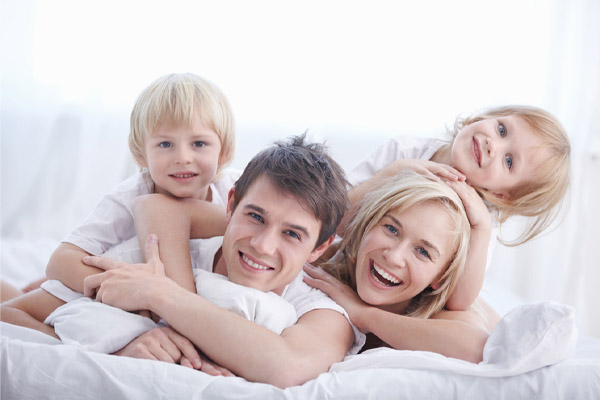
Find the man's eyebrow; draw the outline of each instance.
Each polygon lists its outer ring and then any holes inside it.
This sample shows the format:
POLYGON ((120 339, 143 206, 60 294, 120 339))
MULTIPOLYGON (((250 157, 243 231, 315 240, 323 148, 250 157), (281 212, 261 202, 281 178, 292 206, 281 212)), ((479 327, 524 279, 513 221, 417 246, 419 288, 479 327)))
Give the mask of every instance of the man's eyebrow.
MULTIPOLYGON (((291 229, 300 231, 307 239, 310 239, 310 235, 307 228, 300 225, 285 222, 284 225, 285 225, 291 229)), ((246 209, 251 209, 265 216, 268 216, 268 212, 264 209, 261 207, 254 204, 249 203, 244 205, 245 210, 246 209)))
MULTIPOLYGON (((440 257, 440 252, 438 248, 432 243, 425 239, 420 239, 420 241, 419 241, 423 246, 428 248, 431 252, 436 253, 432 256, 436 258, 440 257)), ((394 221, 394 223, 398 225, 399 227, 403 227, 400 221, 393 216, 388 214, 385 216, 387 217, 394 221)))

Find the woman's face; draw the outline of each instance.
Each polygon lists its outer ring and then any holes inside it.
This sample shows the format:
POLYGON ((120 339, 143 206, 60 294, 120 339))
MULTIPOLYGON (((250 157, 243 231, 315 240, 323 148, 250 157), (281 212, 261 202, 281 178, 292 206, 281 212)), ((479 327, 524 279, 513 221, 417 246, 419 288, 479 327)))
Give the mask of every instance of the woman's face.
POLYGON ((401 212, 397 209, 391 210, 365 235, 358 250, 356 270, 357 291, 362 300, 370 304, 392 312, 401 313, 405 310, 411 299, 428 287, 439 288, 438 280, 443 274, 453 252, 452 243, 454 226, 448 211, 441 205, 433 201, 427 201, 411 207, 401 212))

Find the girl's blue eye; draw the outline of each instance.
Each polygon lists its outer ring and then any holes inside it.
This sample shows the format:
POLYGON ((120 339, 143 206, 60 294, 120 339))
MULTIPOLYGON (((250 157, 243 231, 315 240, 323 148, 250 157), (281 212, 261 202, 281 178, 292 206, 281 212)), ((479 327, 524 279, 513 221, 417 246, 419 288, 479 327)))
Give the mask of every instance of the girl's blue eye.
POLYGON ((505 137, 506 135, 506 130, 504 126, 503 125, 499 125, 498 130, 501 137, 505 137))
POLYGON ((161 148, 168 148, 172 147, 172 143, 167 141, 166 141, 159 143, 158 147, 159 146, 161 148))
POLYGON ((399 234, 398 233, 398 230, 392 225, 386 224, 383 226, 391 233, 395 235, 399 234))
POLYGON ((431 257, 429 253, 426 249, 422 247, 418 247, 417 250, 420 255, 424 256, 429 259, 431 259, 431 257))
POLYGON ((205 142, 201 141, 195 141, 193 144, 194 147, 203 147, 207 144, 205 142))
POLYGON ((510 155, 506 155, 505 158, 505 162, 508 168, 511 169, 512 169, 513 163, 512 157, 510 155))

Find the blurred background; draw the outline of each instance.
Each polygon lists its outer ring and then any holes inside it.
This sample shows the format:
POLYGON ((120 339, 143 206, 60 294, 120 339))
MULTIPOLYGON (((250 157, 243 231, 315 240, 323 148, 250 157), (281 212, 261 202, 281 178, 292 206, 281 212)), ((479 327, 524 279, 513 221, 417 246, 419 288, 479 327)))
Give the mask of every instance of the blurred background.
MULTIPOLYGON (((580 332, 600 338, 600 293, 595 286, 600 283, 600 213, 598 203, 600 176, 600 0, 410 1, 256 1, 46 0, 1 0, 1 200, 2 278, 21 286, 43 273, 48 256, 66 234, 81 222, 105 193, 136 170, 127 147, 130 112, 138 94, 158 76, 173 72, 192 72, 216 82, 228 96, 236 116, 238 149, 233 166, 241 169, 254 154, 277 139, 307 131, 313 139, 326 141, 335 157, 347 171, 388 137, 403 134, 442 136, 457 116, 495 105, 518 103, 543 107, 556 115, 566 127, 573 145, 573 185, 561 223, 543 237, 513 249, 497 244, 484 286, 502 313, 518 302, 556 301, 576 307, 580 332)), ((516 238, 523 221, 513 220, 502 229, 506 239, 516 238)))

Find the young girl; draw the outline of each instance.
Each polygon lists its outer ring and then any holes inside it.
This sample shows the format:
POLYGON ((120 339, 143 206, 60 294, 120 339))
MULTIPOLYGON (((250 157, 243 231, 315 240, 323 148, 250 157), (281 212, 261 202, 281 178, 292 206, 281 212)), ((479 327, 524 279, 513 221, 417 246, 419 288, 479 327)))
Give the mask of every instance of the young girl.
POLYGON ((456 119, 451 142, 428 138, 399 137, 388 141, 373 152, 350 173, 349 180, 354 187, 349 192, 351 201, 355 202, 383 179, 393 176, 401 169, 408 167, 450 180, 465 204, 472 230, 466 269, 457 288, 446 305, 450 310, 465 310, 473 303, 482 286, 487 258, 491 258, 494 241, 490 241, 493 223, 488 214, 500 224, 515 214, 530 217, 530 224, 519 238, 512 243, 500 242, 510 245, 517 245, 531 240, 547 228, 555 219, 559 211, 569 184, 570 168, 569 164, 570 146, 567 134, 558 120, 551 114, 538 108, 529 106, 507 106, 492 108, 469 117, 456 119))
MULTIPOLYGON (((241 172, 224 169, 233 158, 235 146, 234 117, 231 108, 223 92, 211 82, 193 74, 170 74, 157 79, 140 94, 132 111, 129 139, 130 150, 141 171, 120 184, 104 197, 79 228, 69 234, 51 256, 46 271, 50 280, 43 283, 42 288, 25 294, 2 306, 2 321, 34 328, 55 336, 53 329, 42 323, 52 311, 66 302, 82 296, 84 277, 102 271, 82 263, 83 257, 90 255, 105 255, 127 262, 142 262, 142 252, 137 240, 132 209, 137 197, 152 193, 159 193, 197 203, 213 211, 206 214, 206 218, 215 216, 215 227, 224 225, 225 206, 228 193, 241 172)), ((167 275, 190 291, 194 291, 192 270, 172 269, 165 262, 167 275)))
POLYGON ((475 312, 455 312, 443 311, 443 307, 458 282, 464 267, 469 245, 470 227, 462 201, 454 190, 444 183, 413 171, 406 170, 393 179, 387 180, 366 196, 349 214, 351 221, 345 231, 345 235, 335 256, 321 265, 323 270, 306 264, 305 270, 312 278, 304 278, 307 283, 325 292, 346 309, 352 321, 362 332, 371 334, 363 350, 385 344, 398 349, 433 351, 448 356, 478 362, 482 359, 483 349, 491 325, 475 312))

